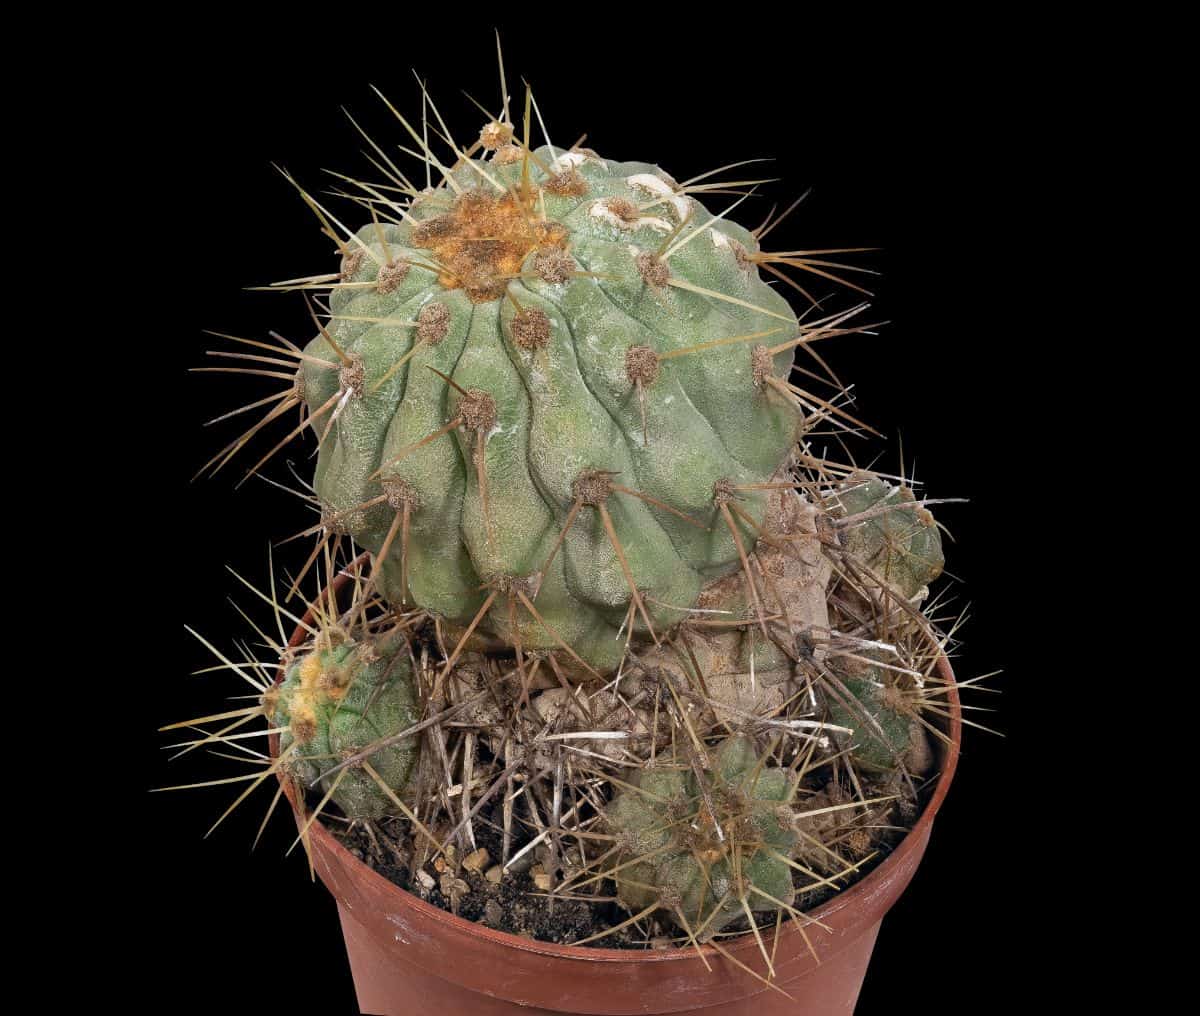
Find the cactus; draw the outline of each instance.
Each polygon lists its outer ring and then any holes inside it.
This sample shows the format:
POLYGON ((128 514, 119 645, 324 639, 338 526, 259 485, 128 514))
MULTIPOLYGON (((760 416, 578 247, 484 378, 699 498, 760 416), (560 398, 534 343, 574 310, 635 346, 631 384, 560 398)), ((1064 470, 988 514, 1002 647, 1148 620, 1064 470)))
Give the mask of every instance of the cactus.
POLYGON ((837 684, 830 695, 830 722, 840 728, 849 728, 853 733, 838 738, 856 764, 871 772, 890 772, 901 768, 914 775, 923 775, 932 763, 932 755, 925 732, 919 720, 920 690, 911 675, 898 668, 896 658, 877 650, 867 650, 860 656, 839 656, 829 661, 829 669, 837 684))
POLYGON ((306 646, 282 653, 282 683, 247 655, 249 672, 213 649, 262 699, 164 728, 201 730, 181 751, 247 737, 241 726, 264 716, 279 741, 275 759, 251 753, 251 773, 186 786, 250 783, 230 808, 277 775, 308 791, 305 832, 330 803, 349 821, 329 827, 370 858, 403 856, 413 892, 440 892, 454 911, 468 894, 508 891, 526 870, 541 895, 608 914, 613 889, 630 918, 575 942, 584 945, 636 924, 629 945, 658 941, 672 923, 696 946, 745 919, 774 978, 759 919, 779 921, 884 850, 915 810, 939 722, 952 715, 934 667, 948 640, 918 609, 944 564, 938 525, 910 490, 827 458, 808 441, 848 422, 846 391, 808 342, 869 327, 842 327, 864 305, 803 324, 773 286, 785 265, 843 284, 820 256, 863 248, 767 253, 759 243, 778 218, 751 232, 704 207, 695 197, 761 181, 677 182, 652 163, 609 163, 590 150, 532 146, 516 136, 505 93, 503 114, 462 150, 433 110, 453 159, 438 159, 423 132, 398 117, 423 153, 429 185, 417 190, 369 137, 388 181, 380 186, 340 177, 372 220, 355 233, 300 188, 341 257, 336 272, 276 284, 284 290, 328 290, 328 302, 310 307, 318 333, 303 349, 272 332, 273 343, 237 338, 232 371, 282 379, 286 388, 217 418, 268 408, 207 465, 218 471, 259 431, 298 407, 300 424, 248 471, 253 475, 292 437, 311 430, 318 452, 312 488, 320 538, 287 593, 293 596, 312 567, 340 588, 312 601, 306 646), (795 350, 802 345, 838 390, 826 401, 790 381, 795 350), (348 562, 337 537, 347 536, 371 555, 348 562), (460 858, 496 857, 485 879, 460 858))
POLYGON ((617 794, 605 814, 621 848, 619 863, 612 869, 620 901, 627 909, 644 914, 660 908, 698 941, 705 941, 737 918, 790 907, 795 895, 788 858, 797 843, 790 804, 794 789, 789 772, 766 766, 749 736, 735 734, 714 750, 710 769, 661 766, 641 770, 636 785, 617 794))
POLYGON ((871 585, 884 584, 909 602, 921 602, 927 594, 929 584, 942 573, 944 562, 940 534, 932 514, 922 506, 902 507, 916 500, 908 486, 892 486, 877 477, 860 474, 849 478, 836 497, 838 515, 842 525, 843 547, 848 554, 868 569, 864 580, 871 585))
MULTIPOLYGON (((308 345, 298 382, 321 446, 314 484, 332 525, 375 554, 381 591, 394 603, 415 603, 447 619, 532 649, 567 645, 594 669, 613 669, 623 652, 622 628, 629 614, 641 639, 680 621, 707 582, 738 567, 740 545, 753 547, 756 533, 721 508, 734 488, 767 481, 790 455, 803 418, 792 397, 777 390, 789 371, 799 325, 787 302, 759 277, 754 234, 710 213, 657 167, 643 163, 607 163, 591 153, 542 148, 508 162, 501 147, 492 160, 465 160, 440 186, 417 196, 399 224, 369 224, 346 242, 329 326, 308 345)), ((742 513, 761 520, 766 496, 759 489, 738 494, 742 513)))
POLYGON ((287 760, 287 769, 305 786, 317 784, 353 820, 401 813, 394 800, 410 778, 416 754, 415 740, 407 737, 368 756, 365 765, 352 765, 327 776, 334 767, 379 740, 402 732, 417 720, 408 647, 402 632, 396 631, 352 641, 333 641, 323 631, 316 646, 289 667, 285 681, 264 694, 264 711, 274 726, 285 728, 280 735, 280 757, 287 760))

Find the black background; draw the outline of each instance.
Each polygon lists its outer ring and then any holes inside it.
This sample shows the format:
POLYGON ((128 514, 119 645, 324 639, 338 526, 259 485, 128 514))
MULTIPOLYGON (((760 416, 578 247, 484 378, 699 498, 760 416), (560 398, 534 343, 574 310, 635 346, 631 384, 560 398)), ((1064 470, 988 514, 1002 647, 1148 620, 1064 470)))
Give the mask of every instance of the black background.
MULTIPOLYGON (((856 383, 857 410, 889 440, 855 448, 859 459, 893 471, 903 459, 932 496, 970 498, 937 513, 955 536, 946 552, 959 606, 971 605, 956 668, 963 679, 1002 668, 997 695, 970 700, 999 710, 981 719, 1006 737, 969 730, 959 770, 920 871, 883 926, 857 1013, 951 1013, 984 1011, 1030 991, 1036 961, 1049 945, 1035 928, 1016 935, 1018 905, 1039 877, 1040 853, 1025 837, 1028 768, 1042 696, 1030 653, 1027 524, 1016 507, 1030 476, 1018 450, 1037 445, 1037 415, 1014 411, 1041 396, 1028 364, 1048 354, 1028 331, 1031 294, 1020 268, 1028 235, 1025 180, 1046 155, 1041 139, 1055 102, 1027 87, 1042 57, 1032 42, 989 39, 987 26, 973 26, 950 48, 937 41, 941 25, 908 25, 916 40, 864 49, 851 24, 805 33, 761 20, 687 28, 658 14, 557 35, 548 16, 500 22, 514 106, 528 77, 556 146, 567 147, 582 133, 605 158, 655 161, 679 180, 746 157, 773 156, 751 174, 781 177, 733 216, 751 227, 811 186, 812 194, 770 238, 776 248, 872 246, 858 262, 878 270, 872 317, 891 322, 875 337, 846 339, 824 351, 840 374, 856 383)), ((315 27, 299 38, 246 34, 239 24, 204 38, 204 58, 172 65, 154 138, 173 205, 148 202, 147 214, 159 221, 151 267, 176 294, 163 341, 180 350, 180 369, 202 362, 206 328, 262 339, 271 327, 303 344, 309 333, 301 300, 242 288, 331 269, 335 262, 316 222, 270 163, 279 162, 314 191, 330 187, 325 168, 373 178, 342 105, 383 145, 405 142, 401 129, 368 87, 376 83, 406 115, 420 113, 415 64, 459 140, 472 138, 482 119, 459 88, 493 109, 498 93, 492 20, 453 30, 407 26, 367 47, 315 27)), ((222 708, 225 694, 242 694, 231 677, 187 675, 212 661, 191 639, 147 664, 153 690, 137 745, 132 814, 144 822, 133 874, 149 924, 141 955, 161 979, 161 1011, 262 1011, 267 1007, 333 1016, 356 1011, 334 906, 323 887, 309 883, 301 852, 280 859, 296 833, 287 816, 276 816, 253 855, 248 848, 271 794, 262 790, 206 841, 200 836, 240 788, 145 795, 147 787, 227 775, 219 759, 164 764, 156 725, 222 708)), ((182 591, 163 606, 222 647, 249 631, 225 598, 232 596, 262 624, 270 618, 224 566, 264 587, 268 546, 308 524, 304 506, 258 480, 233 488, 253 459, 243 457, 215 479, 188 484, 191 475, 235 430, 200 426, 206 418, 272 391, 275 384, 190 374, 172 403, 174 459, 184 528, 169 544, 182 591)), ((302 475, 312 466, 299 442, 286 452, 302 475)), ((278 562, 295 566, 299 543, 278 549, 278 562)), ((342 202, 347 224, 359 226, 359 211, 342 202)), ((280 456, 267 475, 289 480, 280 456)))

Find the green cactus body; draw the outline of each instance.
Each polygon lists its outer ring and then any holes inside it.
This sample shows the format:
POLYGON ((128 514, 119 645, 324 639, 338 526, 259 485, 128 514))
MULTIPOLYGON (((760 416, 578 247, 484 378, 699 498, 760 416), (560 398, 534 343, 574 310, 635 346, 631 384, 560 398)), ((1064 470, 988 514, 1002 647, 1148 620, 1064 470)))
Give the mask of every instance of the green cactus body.
POLYGON ((635 788, 616 795, 605 813, 623 848, 614 876, 621 904, 635 912, 655 907, 702 941, 750 911, 770 911, 793 903, 794 890, 787 858, 794 852, 797 836, 792 826, 792 785, 787 771, 763 766, 750 738, 735 735, 718 746, 702 787, 692 769, 657 767, 640 772, 635 788))
POLYGON ((933 762, 927 737, 918 718, 922 698, 912 676, 895 670, 897 659, 878 650, 868 650, 858 655, 863 658, 836 657, 829 661, 828 668, 837 683, 828 699, 830 703, 829 720, 833 725, 851 729, 851 734, 838 733, 835 738, 849 750, 854 763, 871 773, 890 773, 902 766, 915 775, 923 774, 933 762))
MULTIPOLYGON (((739 566, 738 548, 714 498, 718 482, 761 484, 788 458, 803 417, 766 379, 787 376, 794 353, 769 349, 798 335, 798 321, 785 300, 758 276, 754 235, 675 192, 669 177, 648 163, 606 163, 589 154, 538 149, 526 163, 501 149, 491 161, 465 161, 451 173, 454 181, 420 195, 400 224, 370 224, 344 249, 342 286, 333 290, 328 334, 310 342, 300 381, 321 446, 314 487, 336 525, 375 555, 379 586, 389 601, 415 603, 461 626, 469 623, 490 599, 478 630, 536 650, 567 644, 593 667, 611 670, 620 660, 634 586, 656 631, 681 621, 705 584, 739 566)), ((766 491, 739 491, 739 508, 762 519, 766 491)), ((758 534, 739 520, 743 545, 752 546, 758 534)), ((639 638, 648 635, 639 610, 634 623, 639 638)))
MULTIPOLYGON (((280 754, 289 756, 288 769, 307 786, 320 780, 322 794, 334 787, 332 799, 351 819, 376 818, 399 811, 377 780, 361 767, 349 766, 333 776, 324 776, 334 766, 378 740, 405 730, 417 721, 410 659, 405 641, 400 633, 391 633, 369 642, 348 642, 314 650, 292 664, 283 683, 271 692, 270 718, 274 726, 287 728, 280 734, 280 754)), ((399 794, 408 781, 417 753, 416 739, 406 738, 367 757, 368 764, 393 793, 399 794)))
POLYGON ((922 506, 894 507, 915 501, 912 491, 907 486, 895 487, 878 478, 862 475, 851 477, 837 496, 837 515, 848 522, 843 531, 843 546, 846 552, 867 566, 875 577, 897 591, 908 601, 923 599, 927 585, 942 573, 944 562, 940 533, 931 513, 922 506), (852 516, 864 515, 862 522, 854 522, 852 516))

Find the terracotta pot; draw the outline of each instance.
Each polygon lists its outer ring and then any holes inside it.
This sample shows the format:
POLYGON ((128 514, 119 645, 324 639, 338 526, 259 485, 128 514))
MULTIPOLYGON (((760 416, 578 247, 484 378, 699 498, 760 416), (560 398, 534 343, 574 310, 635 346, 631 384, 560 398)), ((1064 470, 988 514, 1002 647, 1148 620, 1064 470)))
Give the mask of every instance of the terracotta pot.
MULTIPOLYGON (((868 875, 808 915, 822 925, 806 928, 812 951, 791 921, 784 923, 776 947, 772 934, 764 934, 768 951, 774 950, 777 984, 790 998, 770 988, 709 946, 702 947, 712 969, 708 970, 693 948, 639 951, 563 946, 512 936, 454 916, 402 890, 349 853, 319 822, 310 831, 314 870, 336 899, 361 1012, 373 1016, 500 1016, 504 1014, 659 1014, 676 1013, 835 1016, 853 1011, 883 917, 907 887, 924 855, 934 818, 948 790, 958 758, 962 726, 958 695, 951 687, 950 747, 943 748, 939 781, 916 824, 892 853, 868 875)), ((724 942, 722 947, 744 965, 760 971, 764 962, 753 934, 724 942)), ((937 665, 941 679, 953 682, 952 669, 944 656, 937 665)), ((300 645, 308 633, 298 626, 290 645, 300 645)), ((345 572, 334 578, 335 592, 350 580, 345 572)))

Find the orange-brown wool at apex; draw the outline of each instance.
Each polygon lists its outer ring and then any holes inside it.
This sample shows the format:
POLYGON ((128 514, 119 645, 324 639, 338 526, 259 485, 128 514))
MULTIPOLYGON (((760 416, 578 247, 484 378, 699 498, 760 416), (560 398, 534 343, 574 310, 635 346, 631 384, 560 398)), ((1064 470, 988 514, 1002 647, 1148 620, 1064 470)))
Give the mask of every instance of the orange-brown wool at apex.
POLYGON ((563 248, 567 237, 566 230, 558 223, 538 219, 515 191, 497 194, 480 189, 464 191, 446 213, 422 220, 412 233, 412 245, 430 250, 439 268, 438 281, 445 288, 464 290, 472 302, 478 303, 498 299, 504 295, 511 281, 519 275, 526 259, 532 252, 563 248))

